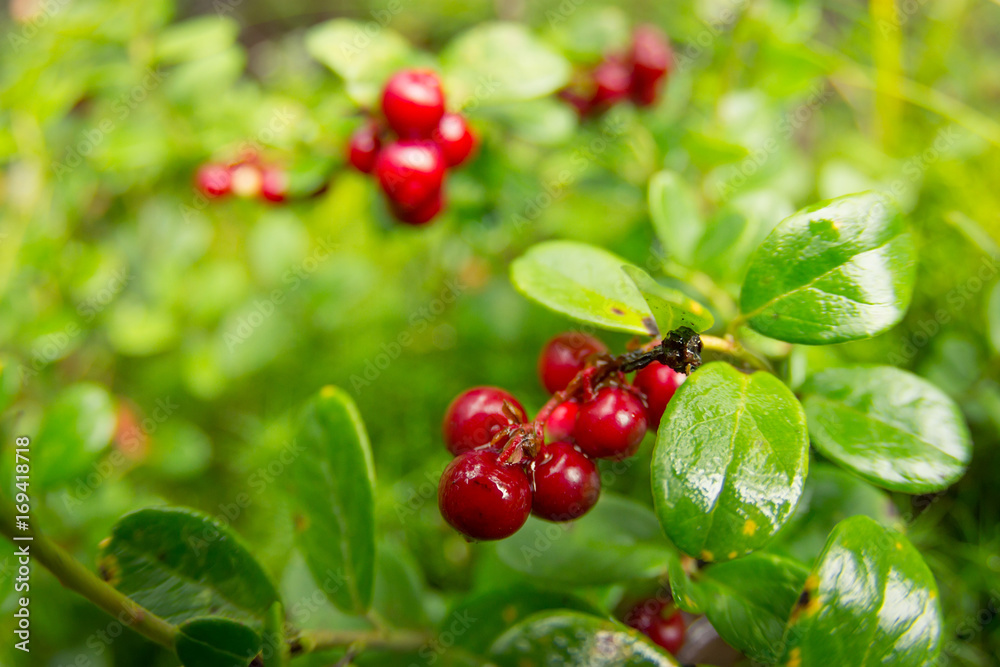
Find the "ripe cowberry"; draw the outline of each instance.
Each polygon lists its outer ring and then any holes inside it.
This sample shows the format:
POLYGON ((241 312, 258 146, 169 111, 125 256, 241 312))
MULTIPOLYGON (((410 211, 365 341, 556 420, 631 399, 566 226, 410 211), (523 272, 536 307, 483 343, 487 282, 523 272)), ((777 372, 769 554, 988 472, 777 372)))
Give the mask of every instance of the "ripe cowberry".
POLYGON ((374 123, 369 122, 357 129, 352 135, 348 145, 348 159, 355 168, 363 173, 370 173, 375 167, 380 145, 377 127, 374 123))
POLYGON ((390 208, 397 219, 406 224, 417 226, 425 224, 434 218, 442 209, 444 204, 443 193, 439 190, 427 200, 415 207, 411 208, 402 206, 394 201, 390 201, 390 208))
POLYGON ((631 79, 631 73, 628 67, 622 62, 616 59, 607 59, 594 69, 593 74, 595 89, 591 102, 591 107, 605 109, 626 98, 629 94, 631 79))
POLYGON ((565 332, 554 337, 544 347, 538 360, 538 371, 543 385, 551 394, 565 389, 572 379, 584 368, 587 358, 592 355, 608 352, 604 343, 589 335, 577 332, 565 332))
POLYGON ((231 184, 232 192, 238 196, 243 197, 255 197, 261 195, 262 177, 262 173, 259 165, 252 163, 241 163, 231 167, 231 184))
POLYGON ((559 522, 573 520, 583 515, 592 508, 599 498, 601 486, 600 474, 594 462, 567 442, 555 442, 544 446, 532 463, 533 498, 531 513, 546 520, 559 522))
POLYGON ((455 458, 445 469, 439 482, 438 497, 440 511, 444 519, 454 528, 472 540, 498 540, 512 535, 526 522, 531 509, 531 492, 529 478, 520 465, 503 465, 498 462, 498 454, 492 450, 484 449, 464 453, 455 458))
POLYGON ((261 181, 260 192, 262 197, 266 200, 277 203, 282 202, 286 199, 289 185, 287 173, 282 169, 275 167, 265 167, 261 173, 261 181))
POLYGON ((444 112, 444 96, 438 74, 429 70, 414 69, 399 71, 391 77, 385 86, 382 99, 382 110, 389 125, 401 138, 428 138, 437 127, 444 112))
POLYGON ((555 407, 546 422, 544 431, 545 441, 549 442, 566 441, 571 439, 573 431, 579 411, 579 403, 575 401, 567 401, 555 407))
POLYGON ((520 403, 509 393, 499 388, 484 386, 467 390, 454 399, 446 411, 443 422, 443 433, 446 446, 455 455, 489 444, 496 433, 516 423, 520 423, 526 421, 526 413, 520 403), (518 422, 513 421, 506 413, 504 409, 505 404, 518 422))
POLYGON ((444 175, 444 161, 438 146, 431 141, 417 140, 402 140, 388 145, 380 151, 376 162, 375 173, 383 190, 391 201, 406 209, 415 209, 435 195, 441 189, 444 175))
POLYGON ((672 63, 672 54, 667 37, 658 29, 647 24, 636 28, 633 35, 633 42, 629 58, 632 66, 630 92, 633 102, 639 106, 647 106, 653 104, 656 100, 661 81, 669 70, 672 63))
POLYGON ((686 380, 686 375, 675 371, 669 367, 658 362, 653 363, 637 372, 633 380, 633 386, 644 395, 647 406, 647 418, 650 428, 657 430, 665 408, 677 389, 686 380))
POLYGON ((646 409, 642 401, 628 389, 615 386, 602 387, 593 399, 582 404, 573 432, 575 441, 583 452, 593 458, 606 458, 619 459, 628 457, 635 453, 645 434, 647 428, 646 409))
POLYGON ((685 639, 685 622, 681 612, 671 607, 672 611, 668 617, 664 617, 664 612, 667 606, 664 601, 652 598, 640 603, 633 608, 624 619, 626 624, 638 630, 650 638, 654 642, 672 654, 676 654, 682 647, 685 639))
POLYGON ((204 194, 209 197, 215 198, 224 196, 230 193, 232 184, 232 175, 229 169, 223 165, 219 164, 205 164, 198 169, 196 176, 196 184, 199 190, 204 194))
POLYGON ((433 138, 441 148, 447 166, 457 166, 464 162, 472 153, 476 144, 476 140, 463 116, 456 113, 447 113, 442 116, 433 138))

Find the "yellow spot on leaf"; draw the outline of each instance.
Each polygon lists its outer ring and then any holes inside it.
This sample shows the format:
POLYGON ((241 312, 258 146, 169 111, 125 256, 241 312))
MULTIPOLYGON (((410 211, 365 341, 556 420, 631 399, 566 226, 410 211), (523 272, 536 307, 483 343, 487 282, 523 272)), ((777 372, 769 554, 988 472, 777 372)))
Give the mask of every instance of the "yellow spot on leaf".
POLYGON ((818 590, 820 582, 819 577, 815 574, 810 574, 807 578, 805 582, 805 586, 806 590, 813 591, 818 590))
POLYGON ((706 550, 702 550, 700 555, 700 559, 706 562, 713 562, 714 556, 711 551, 706 550))
POLYGON ((336 393, 336 388, 332 385, 327 385, 322 387, 320 391, 320 396, 323 398, 329 398, 333 397, 336 393))
POLYGON ((738 555, 738 551, 733 551, 728 554, 728 559, 731 560, 735 559, 738 555))
POLYGON ((787 667, 801 667, 801 650, 798 648, 794 648, 790 653, 789 658, 787 663, 787 667))
POLYGON ((745 523, 742 531, 743 535, 751 536, 754 535, 758 528, 756 522, 751 519, 747 519, 745 523))
POLYGON ((896 549, 901 550, 903 547, 902 543, 898 541, 895 544, 896 549))

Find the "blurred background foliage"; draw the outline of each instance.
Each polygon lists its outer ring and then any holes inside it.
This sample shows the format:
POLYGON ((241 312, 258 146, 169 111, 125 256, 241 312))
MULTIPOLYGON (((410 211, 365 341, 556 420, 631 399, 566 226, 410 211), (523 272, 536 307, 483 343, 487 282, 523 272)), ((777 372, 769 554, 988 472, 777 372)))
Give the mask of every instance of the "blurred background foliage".
MULTIPOLYGON (((696 270, 665 262, 667 272, 715 308, 723 325, 747 255, 780 219, 808 202, 869 188, 887 189, 899 199, 917 231, 920 255, 918 291, 905 323, 876 340, 793 352, 785 370, 793 384, 828 362, 897 363, 935 381, 962 404, 975 436, 974 461, 965 479, 939 497, 893 497, 900 518, 939 580, 946 614, 945 665, 995 665, 1000 647, 1000 489, 1000 386, 999 193, 1000 5, 982 0, 702 0, 691 2, 560 0, 314 2, 11 0, 3 21, 0 63, 0 475, 11 481, 14 437, 34 435, 32 502, 44 529, 89 565, 113 521, 130 509, 164 503, 193 506, 234 524, 291 599, 308 600, 314 585, 293 550, 280 454, 291 443, 294 410, 323 384, 338 384, 354 395, 370 431, 376 460, 381 561, 377 609, 403 626, 441 619, 454 593, 521 577, 501 564, 491 546, 470 547, 440 520, 435 501, 437 476, 449 457, 440 443, 439 419, 454 394, 476 383, 503 385, 536 410, 546 399, 534 373, 537 351, 568 323, 520 298, 509 285, 506 265, 532 243, 554 237, 591 241, 651 269, 665 264, 646 210, 646 183, 656 170, 672 168, 694 187, 712 231, 698 250, 696 270), (423 230, 393 226, 371 181, 343 167, 343 144, 362 118, 343 81, 309 54, 310 29, 341 16, 370 27, 378 42, 397 32, 422 51, 390 54, 404 62, 465 61, 452 40, 485 21, 520 21, 546 47, 580 67, 622 42, 635 22, 655 22, 674 40, 678 66, 658 107, 641 111, 624 106, 585 124, 553 96, 507 105, 472 99, 466 110, 484 140, 477 159, 450 177, 447 214, 423 230), (279 206, 236 200, 207 203, 192 186, 199 163, 232 159, 248 145, 289 170, 305 188, 333 174, 321 195, 279 206)), ((33 665, 171 665, 171 657, 129 632, 115 639, 108 619, 39 570, 33 578, 33 665)), ((614 482, 615 491, 648 500, 648 440, 639 461, 614 482)), ((330 627, 364 625, 328 606, 303 603, 297 622, 330 627)), ((14 558, 0 554, 0 631, 10 637, 14 558)), ((609 588, 580 591, 594 601, 609 600, 609 588)), ((620 351, 626 338, 605 336, 620 351)))

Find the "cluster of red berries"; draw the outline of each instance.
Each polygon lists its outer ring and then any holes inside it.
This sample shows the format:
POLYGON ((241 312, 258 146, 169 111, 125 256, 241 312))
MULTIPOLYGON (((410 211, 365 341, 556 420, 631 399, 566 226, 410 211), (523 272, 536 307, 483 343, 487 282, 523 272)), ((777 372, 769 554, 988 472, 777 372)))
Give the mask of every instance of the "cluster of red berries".
POLYGON ((654 26, 643 25, 635 28, 631 47, 627 53, 609 55, 597 66, 581 74, 571 86, 561 91, 560 96, 576 108, 581 117, 602 113, 614 105, 630 98, 634 104, 641 107, 653 105, 658 98, 662 83, 671 68, 673 57, 669 41, 663 33, 654 26))
POLYGON ((683 645, 686 631, 684 615, 672 605, 659 598, 649 598, 635 605, 626 615, 624 619, 625 624, 640 631, 651 639, 655 643, 672 654, 677 654, 683 645))
POLYGON ((219 163, 208 163, 201 166, 196 175, 196 187, 208 198, 221 198, 231 194, 244 198, 261 198, 267 201, 278 203, 285 201, 288 195, 288 177, 286 172, 279 167, 262 163, 256 152, 249 152, 235 162, 227 164, 219 163))
POLYGON ((422 225, 433 219, 443 208, 443 186, 446 169, 460 165, 471 155, 476 146, 476 139, 462 114, 445 111, 445 98, 439 77, 432 70, 400 70, 388 80, 383 91, 381 108, 385 123, 370 119, 352 135, 348 147, 348 159, 355 168, 364 173, 373 173, 387 197, 392 212, 399 221, 412 225, 422 225), (394 140, 389 137, 389 130, 396 135, 394 140))
POLYGON ((635 454, 649 426, 656 428, 668 401, 686 376, 656 362, 638 371, 631 384, 617 371, 595 383, 589 382, 600 361, 610 358, 603 342, 583 333, 563 333, 550 340, 541 352, 538 369, 542 383, 553 396, 532 423, 527 423, 525 410, 512 394, 495 387, 476 387, 461 394, 448 406, 443 423, 444 443, 456 457, 443 472, 439 485, 439 507, 449 525, 473 540, 504 539, 518 530, 531 514, 550 521, 569 521, 584 515, 598 500, 602 482, 594 459, 621 459, 635 454))

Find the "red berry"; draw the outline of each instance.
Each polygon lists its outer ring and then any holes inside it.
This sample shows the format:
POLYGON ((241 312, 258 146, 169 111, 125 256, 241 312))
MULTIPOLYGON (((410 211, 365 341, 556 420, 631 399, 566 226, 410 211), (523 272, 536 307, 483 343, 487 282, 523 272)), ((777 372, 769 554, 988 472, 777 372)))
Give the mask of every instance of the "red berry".
POLYGON ((443 433, 446 446, 455 455, 489 444, 496 433, 516 423, 523 423, 526 419, 526 413, 520 403, 509 393, 499 388, 486 386, 470 389, 456 397, 449 406, 443 419, 443 433), (513 413, 518 422, 511 420, 504 411, 505 403, 513 413))
POLYGON ((225 196, 231 192, 232 179, 230 171, 224 165, 216 164, 205 164, 198 169, 196 176, 196 184, 199 190, 207 196, 213 198, 225 196))
POLYGON ((631 610, 625 619, 625 623, 646 635, 654 642, 672 654, 676 654, 683 647, 685 636, 685 623, 682 613, 675 609, 667 619, 663 614, 666 605, 663 601, 651 598, 639 604, 631 610))
POLYGON ((377 126, 373 123, 369 122, 357 129, 352 135, 348 145, 348 159, 355 168, 363 173, 369 173, 374 169, 381 144, 378 134, 377 126))
POLYGON ((551 413, 546 422, 544 433, 546 442, 553 442, 571 440, 573 431, 579 410, 579 404, 575 401, 568 401, 558 405, 551 413))
POLYGON ((595 107, 607 108, 629 96, 631 73, 628 67, 619 60, 610 59, 603 62, 594 69, 593 76, 596 88, 590 103, 595 107))
POLYGON ((400 137, 411 138, 428 138, 436 128, 444 112, 444 96, 438 76, 434 71, 417 69, 399 71, 391 77, 385 86, 382 99, 382 110, 389 125, 400 137))
POLYGON ((604 343, 589 335, 577 332, 566 332, 556 336, 545 345, 539 358, 538 369, 543 386, 551 393, 563 390, 577 374, 584 368, 587 358, 592 355, 608 352, 604 343))
POLYGON ((430 141, 418 140, 403 140, 390 144, 380 151, 376 162, 375 173, 383 190, 392 201, 407 209, 414 209, 430 199, 441 189, 444 175, 444 162, 440 150, 436 144, 430 141))
POLYGON ((531 492, 529 479, 520 465, 500 465, 497 452, 483 449, 464 453, 455 458, 445 469, 440 479, 438 493, 439 506, 442 516, 453 528, 474 540, 493 540, 502 539, 515 533, 526 521, 531 509, 531 492))
POLYGON ((258 164, 254 163, 241 163, 230 167, 231 179, 231 191, 238 196, 247 198, 261 196, 262 184, 262 173, 258 164))
POLYGON ((567 89, 559 91, 559 97, 574 107, 580 117, 584 117, 592 112, 591 99, 575 90, 567 89))
POLYGON ((288 177, 286 172, 280 168, 272 167, 265 167, 261 173, 261 196, 266 200, 277 203, 282 202, 286 199, 288 190, 288 177))
POLYGON ((632 64, 630 93, 634 102, 640 106, 646 106, 655 102, 660 82, 670 69, 672 62, 672 54, 669 42, 664 34, 654 26, 644 25, 636 28, 633 35, 633 42, 629 58, 632 64))
POLYGON ((635 453, 645 434, 647 428, 646 409, 642 401, 628 389, 620 387, 604 387, 598 391, 595 397, 581 406, 574 430, 574 438, 582 451, 592 458, 608 458, 619 459, 628 457, 635 453))
POLYGON ((447 166, 457 166, 464 162, 472 153, 476 145, 476 140, 463 116, 456 113, 446 113, 441 119, 433 138, 441 148, 447 166))
POLYGON ((647 407, 647 418, 650 428, 657 429, 665 409, 676 390, 686 379, 687 375, 675 371, 669 367, 658 362, 653 363, 637 372, 633 380, 633 386, 645 396, 647 407))
POLYGON ((601 486, 600 474, 594 462, 567 442, 555 442, 544 446, 532 463, 533 488, 532 513, 545 520, 560 522, 579 518, 592 508, 599 498, 601 486))
POLYGON ((393 201, 390 201, 390 208, 397 219, 406 224, 418 226, 426 223, 433 219, 442 209, 444 202, 442 193, 440 190, 434 194, 428 200, 413 208, 404 207, 393 201))

